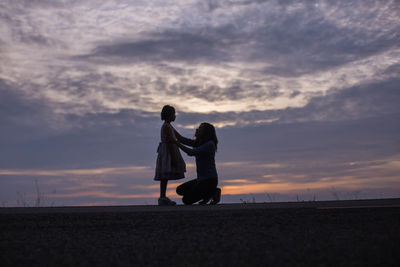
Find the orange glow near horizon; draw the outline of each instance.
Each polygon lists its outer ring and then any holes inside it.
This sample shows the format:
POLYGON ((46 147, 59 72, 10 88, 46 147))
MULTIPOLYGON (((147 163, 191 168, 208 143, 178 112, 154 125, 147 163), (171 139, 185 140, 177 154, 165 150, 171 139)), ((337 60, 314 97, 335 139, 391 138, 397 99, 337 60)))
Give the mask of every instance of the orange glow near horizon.
POLYGON ((3 170, 0 170, 0 175, 19 175, 24 176, 22 175, 33 176, 55 176, 78 175, 90 175, 113 174, 128 174, 134 172, 154 170, 149 166, 129 166, 125 167, 104 168, 92 169, 75 169, 53 170, 12 170, 7 169, 3 170))
MULTIPOLYGON (((273 193, 290 194, 307 190, 328 190, 332 188, 345 191, 350 190, 388 188, 400 191, 400 161, 398 157, 385 160, 370 162, 351 162, 346 165, 352 167, 337 176, 323 176, 310 178, 308 173, 288 173, 291 166, 282 164, 268 164, 248 162, 216 162, 220 175, 219 185, 224 195, 256 194, 269 194, 273 193), (233 177, 227 180, 226 177, 233 177)), ((159 182, 152 180, 154 169, 150 166, 126 166, 112 168, 57 170, 0 170, 0 180, 2 175, 41 176, 40 186, 55 187, 59 186, 56 193, 45 193, 46 197, 57 199, 66 198, 95 198, 92 203, 104 201, 123 199, 158 198, 159 194, 159 182), (62 179, 54 179, 49 176, 62 177, 62 179), (147 178, 138 181, 136 177, 147 178), (133 178, 127 180, 126 176, 133 178)), ((194 163, 187 163, 189 177, 182 180, 170 181, 167 188, 167 196, 174 198, 179 198, 175 191, 180 184, 189 180, 195 167, 194 163)), ((35 198, 35 194, 31 193, 29 197, 35 198)))
POLYGON ((62 194, 56 193, 58 194, 50 194, 49 197, 56 198, 64 198, 85 197, 93 197, 111 199, 125 199, 146 198, 154 198, 158 197, 158 193, 133 194, 108 193, 107 192, 99 191, 81 191, 83 192, 79 192, 62 194))

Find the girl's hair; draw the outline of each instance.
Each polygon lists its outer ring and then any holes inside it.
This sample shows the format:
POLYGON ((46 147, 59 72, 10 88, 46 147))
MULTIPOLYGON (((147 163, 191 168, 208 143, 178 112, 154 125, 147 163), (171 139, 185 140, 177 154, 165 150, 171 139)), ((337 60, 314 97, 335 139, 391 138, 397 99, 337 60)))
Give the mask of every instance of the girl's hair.
POLYGON ((206 122, 202 122, 199 127, 203 127, 204 129, 202 136, 199 136, 195 141, 195 145, 198 146, 199 146, 211 140, 214 142, 217 151, 218 139, 216 133, 215 127, 211 124, 206 122))
POLYGON ((175 108, 169 105, 165 105, 162 109, 161 114, 161 120, 166 120, 172 116, 174 113, 175 115, 175 108))

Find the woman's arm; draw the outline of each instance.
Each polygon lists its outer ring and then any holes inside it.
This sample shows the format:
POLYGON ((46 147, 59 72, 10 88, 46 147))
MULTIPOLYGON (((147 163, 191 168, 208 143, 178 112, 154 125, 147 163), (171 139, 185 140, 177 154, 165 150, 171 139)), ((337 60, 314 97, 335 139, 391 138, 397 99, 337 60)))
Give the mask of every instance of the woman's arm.
POLYGON ((208 154, 213 152, 214 150, 215 152, 215 146, 210 142, 208 142, 198 147, 196 147, 192 149, 187 147, 180 143, 181 142, 176 141, 177 146, 190 156, 194 156, 202 154, 208 154))
POLYGON ((192 149, 189 148, 184 145, 178 141, 176 141, 176 144, 179 148, 190 156, 192 156, 192 149))
POLYGON ((190 146, 194 147, 195 143, 193 139, 186 138, 181 135, 174 129, 174 131, 175 135, 180 143, 190 146))

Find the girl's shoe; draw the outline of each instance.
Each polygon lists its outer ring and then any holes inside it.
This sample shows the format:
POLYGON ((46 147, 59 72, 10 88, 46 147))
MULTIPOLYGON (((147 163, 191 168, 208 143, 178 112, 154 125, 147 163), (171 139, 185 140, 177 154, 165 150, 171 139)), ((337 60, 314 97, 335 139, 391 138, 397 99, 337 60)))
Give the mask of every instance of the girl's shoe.
POLYGON ((171 200, 167 197, 162 197, 158 199, 158 205, 161 206, 172 206, 176 205, 176 202, 171 200))
POLYGON ((214 205, 220 202, 221 196, 221 190, 220 188, 216 188, 216 190, 214 196, 212 197, 212 201, 209 203, 212 205, 214 205))

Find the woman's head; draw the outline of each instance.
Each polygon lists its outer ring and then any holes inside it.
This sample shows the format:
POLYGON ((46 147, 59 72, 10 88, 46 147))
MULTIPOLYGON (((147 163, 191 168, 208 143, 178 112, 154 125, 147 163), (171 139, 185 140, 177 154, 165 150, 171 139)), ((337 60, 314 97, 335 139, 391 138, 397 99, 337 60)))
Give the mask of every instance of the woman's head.
POLYGON ((196 140, 197 145, 201 145, 211 140, 213 141, 216 147, 217 147, 218 141, 215 128, 212 124, 205 122, 204 122, 200 124, 200 125, 196 130, 195 134, 196 140))
POLYGON ((169 122, 174 121, 176 117, 175 112, 175 108, 169 105, 165 105, 162 109, 161 114, 161 120, 167 121, 169 122))

